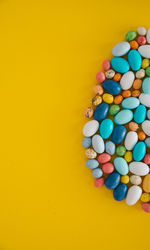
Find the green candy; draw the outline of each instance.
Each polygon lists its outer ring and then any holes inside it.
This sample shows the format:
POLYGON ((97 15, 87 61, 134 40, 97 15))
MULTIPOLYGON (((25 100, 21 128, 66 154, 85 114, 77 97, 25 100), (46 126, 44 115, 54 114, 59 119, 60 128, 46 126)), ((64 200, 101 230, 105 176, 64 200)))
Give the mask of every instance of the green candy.
POLYGON ((146 75, 149 76, 150 76, 150 66, 146 68, 146 75))
POLYGON ((109 110, 109 114, 113 116, 117 114, 120 110, 120 106, 116 104, 115 104, 111 106, 109 110))
POLYGON ((126 152, 126 150, 125 146, 120 145, 120 147, 119 145, 116 149, 116 154, 119 156, 124 156, 126 152))
POLYGON ((133 31, 129 31, 126 35, 126 39, 127 41, 131 41, 135 39, 137 36, 137 32, 133 31))

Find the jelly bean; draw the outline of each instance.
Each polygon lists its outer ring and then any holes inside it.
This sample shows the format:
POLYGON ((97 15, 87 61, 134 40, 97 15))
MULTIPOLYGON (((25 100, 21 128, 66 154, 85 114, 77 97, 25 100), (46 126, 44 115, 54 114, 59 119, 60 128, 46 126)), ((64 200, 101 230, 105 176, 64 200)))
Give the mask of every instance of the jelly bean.
POLYGON ((104 147, 104 142, 101 136, 97 134, 93 136, 92 139, 92 145, 95 151, 96 152, 100 154, 103 153, 105 148, 104 147))
POLYGON ((131 186, 128 190, 126 198, 126 202, 128 205, 132 205, 136 204, 139 199, 140 199, 142 192, 142 191, 141 187, 137 186, 138 185, 134 185, 132 186, 131 186))
POLYGON ((127 99, 123 100, 122 105, 123 108, 126 109, 134 109, 138 107, 140 102, 138 98, 132 97, 128 97, 130 98, 125 98, 127 99))
POLYGON ((99 166, 99 162, 97 160, 93 159, 90 159, 86 161, 86 166, 90 169, 94 169, 98 167, 99 166))
POLYGON ((116 154, 119 156, 124 156, 126 152, 126 148, 122 145, 118 145, 120 146, 117 146, 116 150, 116 154))
POLYGON ((87 122, 84 127, 83 130, 83 132, 84 136, 89 137, 90 137, 96 133, 99 127, 99 125, 98 121, 94 120, 87 122))
POLYGON ((145 212, 150 213, 150 203, 143 203, 142 206, 142 208, 145 212))
POLYGON ((122 91, 122 96, 125 98, 127 98, 131 96, 131 91, 129 90, 126 90, 122 91))
POLYGON ((114 119, 114 122, 119 125, 123 125, 129 122, 133 119, 133 112, 130 110, 122 110, 118 113, 117 114, 114 119))
POLYGON ((147 59, 143 59, 142 64, 142 68, 145 69, 150 65, 150 63, 149 59, 145 58, 147 59))
POLYGON ((125 159, 121 157, 116 157, 114 160, 114 164, 115 168, 120 175, 127 175, 129 171, 129 168, 127 163, 125 159))
POLYGON ((102 86, 98 84, 94 86, 93 90, 96 95, 102 95, 104 91, 103 90, 102 86))
POLYGON ((103 174, 102 170, 99 168, 97 168, 93 170, 92 173, 93 177, 96 178, 100 178, 103 174))
POLYGON ((96 106, 97 106, 102 103, 102 97, 98 95, 96 95, 92 100, 92 104, 96 106))
POLYGON ((102 85, 105 90, 106 91, 111 94, 113 95, 117 95, 121 92, 121 88, 119 83, 113 80, 106 80, 108 81, 104 81, 102 85))
POLYGON ((136 89, 140 89, 142 85, 142 80, 140 79, 136 79, 135 81, 134 79, 133 88, 136 89))
POLYGON ((130 175, 130 182, 134 185, 139 185, 143 182, 142 181, 141 177, 136 175, 132 175, 131 177, 130 175))
POLYGON ((121 42, 119 43, 113 48, 112 53, 115 57, 123 56, 123 55, 127 54, 130 49, 130 44, 127 42, 121 42))
POLYGON ((131 162, 133 158, 132 156, 132 152, 131 151, 127 151, 124 156, 124 157, 127 162, 131 162))
POLYGON ((145 203, 150 201, 150 194, 148 193, 143 193, 141 197, 141 201, 144 202, 145 202, 145 203))
POLYGON ((100 83, 102 83, 105 79, 105 74, 102 72, 98 72, 96 76, 97 81, 100 83))
POLYGON ((107 79, 112 79, 114 77, 115 73, 115 71, 111 69, 109 69, 109 70, 105 72, 105 75, 107 79))
POLYGON ((128 71, 130 72, 125 73, 122 77, 120 81, 121 88, 124 90, 126 90, 132 87, 134 80, 135 77, 133 72, 132 71, 128 71))
POLYGON ((102 169, 104 173, 109 174, 113 172, 114 170, 114 165, 110 162, 103 164, 102 169))
POLYGON ((145 36, 139 36, 137 39, 138 44, 141 45, 145 45, 146 44, 146 40, 145 36))
POLYGON ((84 112, 84 113, 87 118, 91 118, 93 116, 94 110, 90 107, 88 107, 84 112))
POLYGON ((121 200, 125 199, 127 192, 128 189, 126 184, 121 184, 119 185, 118 185, 116 189, 115 189, 113 193, 114 199, 118 201, 123 201, 121 200))
POLYGON ((105 182, 105 180, 102 176, 101 178, 96 179, 94 184, 96 185, 94 186, 98 188, 103 186, 105 182))
POLYGON ((107 93, 106 92, 103 96, 103 101, 109 104, 113 103, 113 99, 114 99, 112 95, 107 93))
POLYGON ((98 121, 101 121, 105 119, 108 113, 109 109, 109 105, 106 103, 102 103, 98 106, 97 107, 94 113, 94 119, 98 121))
POLYGON ((133 159, 138 162, 139 161, 141 161, 144 157, 146 153, 146 144, 143 142, 139 142, 134 146, 133 153, 133 159))
POLYGON ((112 133, 114 125, 113 127, 113 123, 111 119, 106 119, 104 120, 103 120, 100 126, 100 135, 101 135, 103 139, 108 139, 112 133))
POLYGON ((129 31, 126 35, 126 39, 127 41, 131 41, 135 39, 137 36, 137 32, 135 31, 129 31))
POLYGON ((128 61, 123 58, 119 57, 114 57, 113 59, 112 57, 111 64, 112 68, 116 71, 120 73, 124 73, 128 72, 130 67, 128 61))
POLYGON ((131 162, 129 165, 130 172, 136 175, 143 176, 147 175, 149 173, 149 169, 148 165, 142 162, 138 162, 134 161, 135 162, 131 162))
POLYGON ((113 116, 117 114, 120 110, 120 106, 116 104, 115 104, 111 106, 110 105, 109 114, 113 116))
POLYGON ((109 161, 110 161, 111 157, 109 154, 105 153, 101 154, 100 154, 97 159, 99 163, 102 163, 100 164, 105 163, 109 161))
POLYGON ((114 128, 112 135, 112 141, 116 144, 120 144, 124 139, 126 135, 127 131, 126 127, 122 126, 123 125, 119 125, 115 127, 114 128))
POLYGON ((130 50, 130 52, 128 54, 128 61, 130 65, 130 67, 133 69, 131 70, 138 71, 141 67, 142 63, 142 59, 140 53, 136 50, 130 50))
POLYGON ((96 158, 97 157, 97 153, 92 149, 91 150, 90 148, 86 150, 85 153, 87 158, 92 159, 96 158))
POLYGON ((146 116, 146 107, 143 105, 139 105, 136 109, 134 113, 134 121, 139 124, 143 122, 145 120, 146 116))
POLYGON ((119 185, 120 181, 120 174, 116 172, 114 172, 110 174, 107 178, 105 182, 105 186, 109 189, 113 189, 112 190, 114 189, 119 185))
POLYGON ((82 142, 83 147, 85 148, 89 148, 90 147, 92 143, 92 139, 89 137, 85 137, 82 142))
POLYGON ((145 36, 147 31, 146 31, 145 27, 139 27, 137 30, 138 34, 142 36, 145 36))
POLYGON ((146 77, 143 82, 142 87, 144 93, 146 94, 150 94, 150 77, 146 77))
POLYGON ((143 190, 148 193, 150 193, 150 174, 149 174, 145 176, 143 180, 143 190))
POLYGON ((138 136, 136 132, 132 131, 129 131, 126 136, 124 144, 127 150, 132 150, 136 144, 138 140, 138 136))
POLYGON ((128 175, 125 175, 121 177, 121 183, 128 184, 130 179, 128 175))
POLYGON ((105 70, 105 71, 110 69, 110 61, 109 60, 105 60, 102 65, 104 70, 105 70))
POLYGON ((105 146, 105 150, 108 154, 113 155, 115 152, 115 144, 111 141, 106 141, 105 146))

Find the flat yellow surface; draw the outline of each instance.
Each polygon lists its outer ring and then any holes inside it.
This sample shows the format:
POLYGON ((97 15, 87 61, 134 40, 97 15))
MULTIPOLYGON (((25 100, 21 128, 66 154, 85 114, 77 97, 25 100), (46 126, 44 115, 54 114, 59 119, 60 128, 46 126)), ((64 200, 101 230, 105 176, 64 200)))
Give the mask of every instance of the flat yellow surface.
POLYGON ((60 1, 56 0, 0 0, 0 7, 0 137, 0 249, 19 250, 95 250, 149 249, 150 215, 143 212, 140 207, 140 203, 133 207, 129 207, 123 202, 114 202, 111 191, 104 189, 96 189, 93 184, 94 180, 89 169, 85 168, 85 159, 84 150, 81 145, 82 137, 82 128, 86 120, 83 115, 84 108, 88 106, 93 95, 92 89, 96 82, 95 75, 101 68, 102 61, 107 58, 111 58, 112 47, 118 42, 123 40, 127 31, 136 28, 141 25, 150 26, 150 1, 125 1, 77 0, 73 1, 67 0, 60 1))

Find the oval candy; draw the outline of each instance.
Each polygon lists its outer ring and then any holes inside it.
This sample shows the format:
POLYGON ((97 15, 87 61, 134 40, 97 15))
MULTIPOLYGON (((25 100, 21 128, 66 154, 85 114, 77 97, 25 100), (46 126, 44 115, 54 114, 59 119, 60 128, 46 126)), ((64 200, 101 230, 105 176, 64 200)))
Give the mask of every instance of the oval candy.
POLYGON ((126 109, 134 109, 138 107, 140 102, 138 98, 134 97, 130 97, 125 99, 122 101, 122 107, 126 109))
POLYGON ((142 128, 146 135, 150 136, 150 120, 145 120, 142 124, 142 128))
POLYGON ((114 125, 113 126, 113 121, 110 119, 105 119, 101 122, 100 127, 100 134, 103 139, 108 139, 112 133, 114 125))
POLYGON ((114 165, 110 162, 106 162, 108 163, 103 164, 102 169, 104 173, 109 174, 113 172, 114 170, 114 165))
POLYGON ((110 161, 111 157, 110 155, 106 153, 103 153, 99 155, 97 159, 99 163, 102 163, 100 164, 105 163, 109 161, 110 161))
POLYGON ((143 180, 143 189, 146 193, 150 193, 150 174, 149 174, 145 176, 143 180))
POLYGON ((129 131, 126 136, 124 144, 127 150, 132 150, 137 142, 138 141, 138 137, 137 133, 133 131, 129 131))
POLYGON ((127 192, 128 189, 126 184, 122 184, 118 185, 118 186, 113 192, 114 199, 118 201, 123 201, 121 200, 125 199, 127 192))
POLYGON ((116 157, 114 160, 114 164, 115 168, 120 175, 127 175, 129 171, 129 168, 127 163, 125 159, 121 157, 116 157))
POLYGON ((119 125, 123 125, 128 123, 129 122, 133 119, 133 112, 131 110, 125 109, 127 110, 122 110, 119 112, 117 114, 114 119, 114 122, 119 125))
POLYGON ((94 169, 98 167, 99 166, 99 162, 95 159, 90 159, 86 161, 86 166, 90 169, 94 169))
POLYGON ((149 58, 150 60, 150 45, 142 45, 144 46, 140 46, 138 49, 139 52, 141 56, 145 58, 149 58))
POLYGON ((93 136, 97 131, 99 127, 99 125, 98 121, 94 120, 92 120, 88 122, 84 125, 83 130, 83 132, 84 136, 89 137, 93 136))
POLYGON ((141 161, 144 157, 146 153, 146 144, 142 141, 138 142, 134 147, 133 152, 133 159, 138 162, 139 161, 141 161))
POLYGON ((146 116, 146 107, 143 105, 139 105, 136 109, 134 113, 134 121, 139 124, 143 122, 145 120, 146 116))
POLYGON ((145 143, 148 148, 150 148, 150 137, 149 137, 145 139, 145 143))
POLYGON ((112 57, 111 64, 112 68, 116 71, 120 73, 124 73, 128 72, 130 67, 129 68, 129 64, 128 61, 123 58, 119 57, 114 57, 113 59, 112 57))
POLYGON ((99 168, 97 168, 93 170, 92 173, 93 177, 96 178, 100 178, 103 174, 102 170, 99 168))
POLYGON ((141 68, 142 64, 142 59, 140 53, 136 50, 130 50, 130 52, 128 54, 128 60, 129 64, 132 69, 132 70, 137 71, 141 68))
POLYGON ((149 107, 150 109, 150 95, 148 94, 141 93, 139 97, 140 102, 147 107, 149 107))
POLYGON ((143 92, 146 94, 149 94, 150 96, 150 77, 146 77, 143 82, 142 85, 143 92))
POLYGON ((119 185, 120 181, 120 174, 116 172, 114 172, 108 176, 105 182, 105 186, 109 189, 113 190, 114 189, 119 185))
POLYGON ((103 86, 104 90, 106 90, 109 94, 116 95, 120 94, 121 90, 121 87, 119 83, 113 80, 107 80, 102 83, 102 88, 103 86))
POLYGON ((92 142, 92 141, 91 137, 85 137, 82 142, 83 147, 85 148, 89 148, 91 146, 92 142))
POLYGON ((105 146, 105 150, 108 154, 113 155, 115 152, 115 144, 111 141, 106 141, 105 146))
POLYGON ((134 185, 132 186, 128 189, 128 190, 126 198, 126 203, 129 205, 133 205, 137 203, 137 202, 140 198, 142 194, 142 190, 141 187, 137 186, 138 185, 134 185))
POLYGON ((131 162, 129 165, 130 172, 136 175, 143 176, 147 175, 149 173, 149 169, 148 165, 142 162, 138 162, 134 161, 135 162, 131 162))
POLYGON ((104 147, 104 142, 101 136, 97 134, 93 136, 92 139, 92 145, 95 151, 100 154, 103 153, 105 148, 104 147))
POLYGON ((112 52, 113 56, 118 57, 118 56, 122 56, 126 54, 127 54, 130 49, 130 44, 127 42, 122 42, 118 43, 113 49, 112 52))
POLYGON ((133 72, 131 71, 129 71, 123 75, 120 81, 121 88, 124 90, 127 90, 131 88, 133 84, 135 77, 133 72))
POLYGON ((126 135, 127 131, 126 127, 122 126, 123 125, 119 125, 115 127, 114 127, 112 135, 112 139, 113 143, 118 144, 120 144, 124 139, 126 135))
POLYGON ((106 103, 101 103, 100 106, 99 104, 95 110, 94 115, 94 119, 98 121, 101 121, 105 119, 108 113, 109 109, 109 105, 106 103))

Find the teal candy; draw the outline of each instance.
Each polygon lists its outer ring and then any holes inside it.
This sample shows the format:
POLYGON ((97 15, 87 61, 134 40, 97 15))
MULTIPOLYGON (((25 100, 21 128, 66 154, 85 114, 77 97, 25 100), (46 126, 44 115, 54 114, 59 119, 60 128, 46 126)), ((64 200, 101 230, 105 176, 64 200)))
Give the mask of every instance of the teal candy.
POLYGON ((142 59, 140 53, 136 50, 131 50, 128 54, 128 60, 129 64, 132 69, 132 70, 137 71, 141 68, 142 63, 142 59))
POLYGON ((124 99, 122 103, 122 107, 126 109, 134 109, 138 107, 140 103, 139 99, 134 97, 131 97, 124 99))
POLYGON ((147 112, 147 117, 150 121, 150 108, 147 112))
POLYGON ((102 121, 100 127, 100 134, 103 139, 105 139, 109 138, 109 137, 112 133, 114 125, 113 127, 113 121, 110 119, 106 119, 102 121))
POLYGON ((143 142, 139 142, 134 146, 133 153, 133 159, 136 161, 141 161, 144 157, 146 153, 146 144, 143 142))
POLYGON ((86 166, 90 169, 95 169, 99 166, 99 162, 95 159, 90 159, 86 161, 86 166))
POLYGON ((129 63, 124 58, 118 57, 114 57, 113 59, 112 57, 111 64, 112 68, 116 71, 120 73, 124 73, 128 72, 130 67, 129 68, 129 63))
POLYGON ((150 77, 146 77, 143 82, 142 87, 144 93, 146 94, 150 94, 150 77))
POLYGON ((144 121, 146 118, 146 107, 143 105, 139 105, 136 109, 134 113, 134 121, 139 124, 143 122, 144 122, 144 121))
POLYGON ((117 114, 114 119, 114 122, 119 125, 127 124, 129 122, 133 119, 133 112, 131 110, 125 109, 127 110, 122 110, 118 113, 117 114))
POLYGON ((121 157, 118 157, 114 159, 114 165, 117 172, 122 175, 127 175, 129 171, 129 167, 125 159, 121 157))

